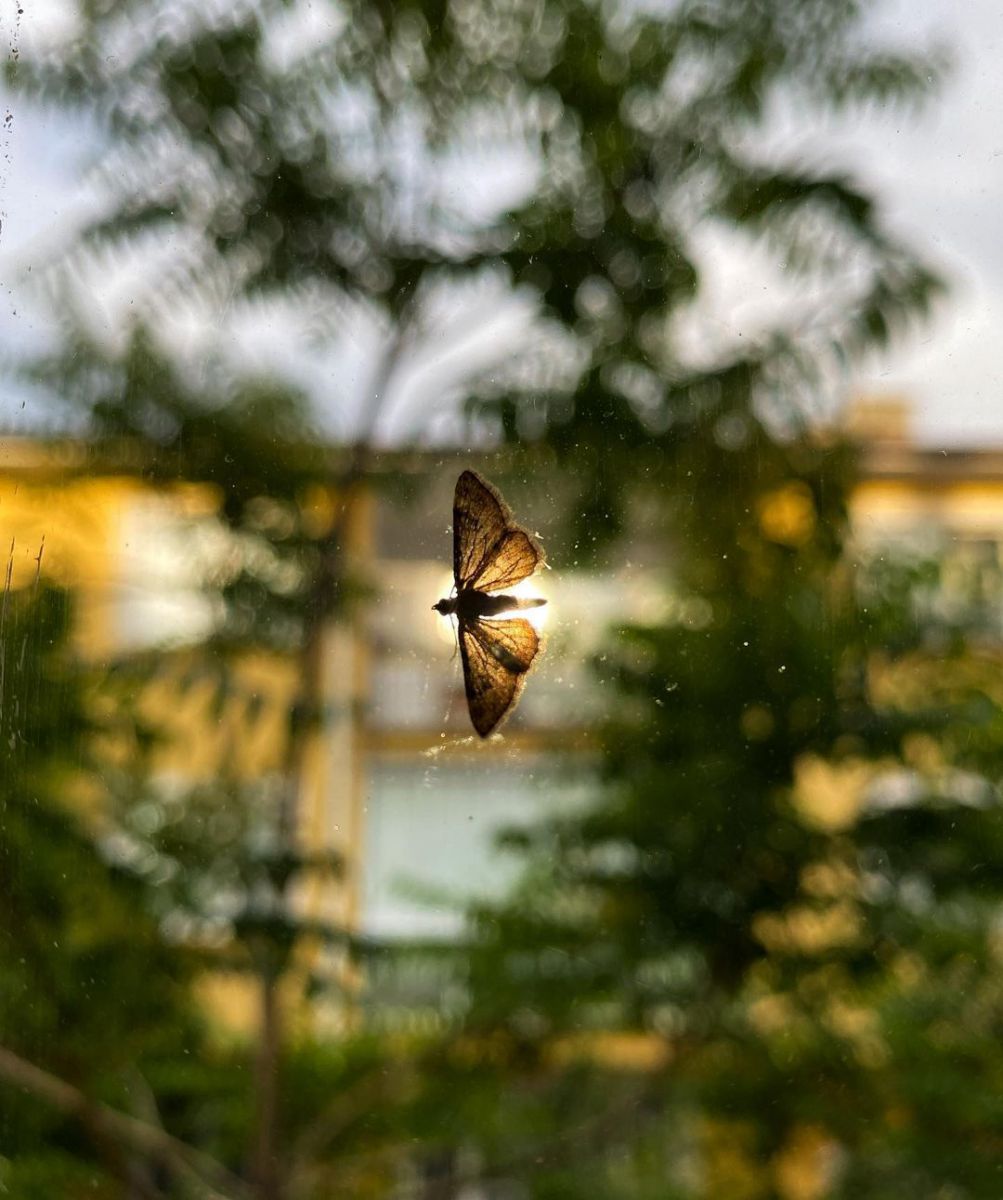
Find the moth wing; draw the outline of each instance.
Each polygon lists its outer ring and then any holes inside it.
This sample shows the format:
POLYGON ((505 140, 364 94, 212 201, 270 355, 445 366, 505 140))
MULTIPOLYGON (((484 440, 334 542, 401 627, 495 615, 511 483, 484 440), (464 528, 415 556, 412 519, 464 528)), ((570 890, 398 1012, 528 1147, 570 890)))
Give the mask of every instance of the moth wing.
POLYGON ((472 724, 479 735, 485 737, 494 731, 515 706, 524 685, 526 675, 539 651, 540 639, 534 627, 522 617, 503 620, 460 621, 459 637, 466 695, 472 724))
POLYGON ((537 568, 545 562, 544 550, 529 533, 520 527, 510 527, 496 544, 490 559, 476 576, 472 583, 478 590, 490 592, 513 586, 534 573, 537 568))
POLYGON ((497 491, 474 471, 464 470, 458 478, 455 490, 453 512, 454 552, 454 581, 458 590, 471 586, 491 561, 495 547, 503 539, 511 519, 511 512, 497 491))
POLYGON ((454 581, 458 589, 474 587, 483 591, 492 591, 511 586, 530 576, 546 560, 542 547, 526 530, 516 524, 511 511, 496 489, 475 472, 466 469, 458 478, 454 498, 454 581))
POLYGON ((525 674, 531 667, 540 647, 540 637, 534 626, 525 618, 514 617, 501 619, 485 618, 470 623, 474 638, 499 666, 513 674, 525 674))

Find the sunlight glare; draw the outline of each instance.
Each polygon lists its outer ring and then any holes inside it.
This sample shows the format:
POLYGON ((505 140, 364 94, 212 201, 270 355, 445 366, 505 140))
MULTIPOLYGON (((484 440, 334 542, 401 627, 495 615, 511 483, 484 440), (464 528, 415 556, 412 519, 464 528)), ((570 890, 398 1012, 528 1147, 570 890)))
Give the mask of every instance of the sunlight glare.
MULTIPOLYGON (((512 610, 512 615, 517 614, 526 618, 539 633, 543 632, 553 607, 550 589, 541 574, 537 574, 510 588, 505 589, 506 593, 521 598, 542 598, 548 603, 539 607, 523 610, 512 610)), ((445 618, 434 612, 437 640, 450 645, 455 645, 455 618, 445 618)), ((447 597, 453 594, 453 581, 451 573, 443 573, 434 599, 447 597)))

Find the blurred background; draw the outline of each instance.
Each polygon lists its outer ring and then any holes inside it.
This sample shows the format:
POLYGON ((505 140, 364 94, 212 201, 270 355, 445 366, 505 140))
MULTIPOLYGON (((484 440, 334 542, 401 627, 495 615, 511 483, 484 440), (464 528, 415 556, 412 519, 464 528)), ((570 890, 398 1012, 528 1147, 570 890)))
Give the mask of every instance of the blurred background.
POLYGON ((2 13, 7 52, 0 164, 0 540, 7 549, 0 633, 0 1191, 19 1200, 322 1200, 850 1200, 995 1198, 1003 1194, 1003 709, 1003 427, 992 333, 1001 309, 995 6, 860 6, 849 0, 200 0, 49 0, 2 13), (450 589, 452 488, 466 466, 484 472, 547 546, 545 652, 503 734, 482 743, 470 730, 453 630, 430 606, 450 589))

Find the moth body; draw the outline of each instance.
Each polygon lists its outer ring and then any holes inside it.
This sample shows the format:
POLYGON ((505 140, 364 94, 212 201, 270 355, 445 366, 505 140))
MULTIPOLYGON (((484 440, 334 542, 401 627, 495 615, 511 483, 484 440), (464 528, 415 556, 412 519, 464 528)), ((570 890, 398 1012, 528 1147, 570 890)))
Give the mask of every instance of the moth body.
POLYGON ((493 616, 506 612, 539 607, 547 602, 541 598, 524 598, 503 594, 493 595, 474 588, 466 588, 460 590, 454 597, 440 599, 432 608, 443 615, 456 615, 460 621, 470 621, 493 616))

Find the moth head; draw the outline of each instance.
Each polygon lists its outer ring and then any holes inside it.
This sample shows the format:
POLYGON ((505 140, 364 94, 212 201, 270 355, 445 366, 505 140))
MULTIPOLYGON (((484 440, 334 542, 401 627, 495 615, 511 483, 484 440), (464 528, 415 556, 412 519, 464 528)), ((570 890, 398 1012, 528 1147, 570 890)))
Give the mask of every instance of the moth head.
POLYGON ((453 612, 455 607, 454 603, 447 599, 440 599, 437 603, 432 606, 432 609, 443 615, 447 615, 453 612))

